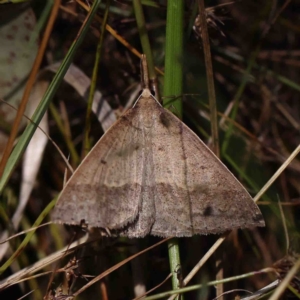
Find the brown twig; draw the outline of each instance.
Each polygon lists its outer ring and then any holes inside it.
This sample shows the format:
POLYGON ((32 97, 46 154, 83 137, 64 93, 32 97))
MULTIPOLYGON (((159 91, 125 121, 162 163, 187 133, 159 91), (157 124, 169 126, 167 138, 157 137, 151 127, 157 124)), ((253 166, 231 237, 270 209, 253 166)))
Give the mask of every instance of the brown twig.
POLYGON ((208 90, 210 109, 211 121, 212 143, 212 150, 218 157, 220 156, 219 149, 218 125, 217 118, 217 110, 215 90, 214 84, 214 80, 212 62, 210 48, 209 36, 208 34, 205 9, 204 0, 198 0, 199 12, 199 16, 202 35, 203 47, 206 70, 208 90))

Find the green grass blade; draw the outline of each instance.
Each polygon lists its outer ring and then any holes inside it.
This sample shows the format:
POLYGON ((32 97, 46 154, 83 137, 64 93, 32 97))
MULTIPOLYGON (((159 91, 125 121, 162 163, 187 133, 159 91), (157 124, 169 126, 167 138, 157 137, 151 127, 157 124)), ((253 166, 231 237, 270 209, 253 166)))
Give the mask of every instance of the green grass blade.
POLYGON ((96 89, 97 80, 100 61, 103 46, 104 36, 106 31, 105 29, 107 22, 111 0, 106 0, 106 6, 103 19, 102 22, 100 32, 100 37, 98 42, 94 66, 93 70, 91 83, 88 100, 87 104, 86 117, 84 132, 84 140, 82 152, 82 159, 86 156, 89 151, 91 147, 89 140, 89 136, 91 125, 91 120, 92 106, 96 89))
MULTIPOLYGON (((26 236, 22 242, 19 246, 17 250, 12 254, 10 258, 6 260, 6 261, 0 268, 0 275, 12 264, 15 259, 17 259, 26 246, 30 241, 36 230, 37 229, 30 231, 26 236)), ((51 201, 39 216, 35 222, 32 227, 34 228, 40 225, 44 219, 52 209, 54 206, 56 202, 56 199, 52 200, 54 201, 51 201)))
MULTIPOLYGON (((175 1, 168 1, 167 12, 166 37, 165 71, 164 84, 164 96, 167 97, 172 95, 177 96, 182 95, 182 86, 183 74, 182 69, 183 47, 183 28, 184 4, 182 0, 175 1)), ((168 242, 169 255, 170 269, 173 274, 172 281, 173 290, 177 290, 180 286, 180 283, 174 271, 180 266, 180 259, 178 241, 179 240, 175 238, 168 242)), ((175 112, 181 119, 182 115, 182 100, 180 96, 173 103, 175 112)), ((166 99, 163 103, 166 104, 166 99)))
MULTIPOLYGON (((178 97, 172 104, 178 117, 182 118, 182 100, 180 96, 182 93, 182 85, 183 77, 182 70, 183 48, 183 0, 176 1, 168 1, 167 13, 166 36, 165 72, 164 83, 164 97, 173 96, 178 97)), ((167 98, 165 98, 164 105, 167 101, 167 98)))

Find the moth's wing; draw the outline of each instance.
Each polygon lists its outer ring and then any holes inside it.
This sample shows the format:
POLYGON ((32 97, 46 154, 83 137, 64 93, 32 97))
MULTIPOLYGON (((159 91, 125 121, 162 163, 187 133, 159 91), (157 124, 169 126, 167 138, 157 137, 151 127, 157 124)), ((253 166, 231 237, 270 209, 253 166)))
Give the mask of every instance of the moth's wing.
POLYGON ((243 228, 259 226, 264 226, 264 221, 259 209, 245 189, 224 165, 190 129, 169 111, 157 106, 159 116, 155 122, 152 147, 156 187, 155 194, 156 220, 150 233, 160 236, 190 236, 194 234, 200 234, 219 233, 237 228, 243 228))
POLYGON ((131 109, 120 118, 101 138, 86 157, 67 183, 60 195, 53 213, 52 219, 55 222, 79 225, 83 219, 91 227, 102 227, 112 229, 121 228, 136 218, 139 209, 141 194, 143 164, 142 164, 144 153, 143 141, 139 127, 140 118, 136 110, 131 109))

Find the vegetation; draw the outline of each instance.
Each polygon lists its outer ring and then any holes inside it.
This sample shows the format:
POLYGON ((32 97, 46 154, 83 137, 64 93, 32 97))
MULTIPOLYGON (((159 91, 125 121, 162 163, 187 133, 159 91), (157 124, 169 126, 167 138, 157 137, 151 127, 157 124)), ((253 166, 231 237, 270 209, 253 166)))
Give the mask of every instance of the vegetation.
POLYGON ((274 282, 275 290, 261 292, 260 299, 300 299, 299 179, 300 165, 297 156, 299 149, 299 41, 299 20, 296 1, 252 1, 244 0, 235 2, 215 1, 154 1, 150 0, 98 1, 18 1, 0 0, 0 156, 0 217, 1 241, 12 238, 0 245, 0 299, 19 299, 28 293, 26 299, 57 299, 68 294, 80 299, 133 299, 154 288, 147 299, 168 299, 176 289, 183 288, 185 299, 255 299, 248 296, 274 282), (205 141, 242 183, 257 202, 265 219, 266 227, 228 232, 223 236, 210 235, 164 241, 158 237, 148 236, 142 239, 111 238, 93 228, 87 238, 86 229, 54 224, 39 225, 51 221, 51 212, 66 177, 71 175, 70 169, 75 169, 100 137, 126 109, 133 105, 140 92, 140 57, 143 52, 147 55, 152 88, 165 106, 178 116, 205 141), (199 14, 199 9, 206 6, 205 14, 199 14))

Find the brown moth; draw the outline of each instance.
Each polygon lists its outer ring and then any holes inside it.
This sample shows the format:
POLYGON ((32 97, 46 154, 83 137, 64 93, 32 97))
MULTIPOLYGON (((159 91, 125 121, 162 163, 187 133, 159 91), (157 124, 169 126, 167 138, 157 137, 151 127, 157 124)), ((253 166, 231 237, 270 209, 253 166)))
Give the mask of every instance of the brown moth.
POLYGON ((52 218, 54 222, 78 225, 84 221, 91 227, 101 227, 127 237, 143 237, 148 234, 164 237, 183 237, 198 234, 217 234, 229 230, 240 228, 246 228, 265 225, 261 212, 247 191, 226 167, 209 149, 191 129, 169 111, 163 108, 149 90, 148 80, 146 80, 146 86, 133 107, 125 112, 120 118, 101 138, 82 162, 67 183, 59 197, 52 218))

